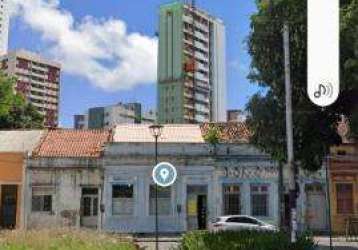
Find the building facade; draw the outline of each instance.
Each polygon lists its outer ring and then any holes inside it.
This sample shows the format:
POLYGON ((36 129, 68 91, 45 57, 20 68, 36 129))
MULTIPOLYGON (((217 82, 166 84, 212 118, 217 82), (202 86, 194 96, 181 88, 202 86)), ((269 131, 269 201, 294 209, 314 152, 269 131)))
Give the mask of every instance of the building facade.
POLYGON ((24 227, 28 229, 64 227, 84 227, 100 229, 102 224, 101 210, 102 198, 103 172, 102 155, 105 143, 111 140, 112 134, 106 130, 50 130, 28 159, 26 173, 26 184, 24 199, 24 227))
MULTIPOLYGON (((26 160, 26 167, 22 207, 24 228, 66 227, 86 227, 113 232, 132 233, 153 233, 155 229, 154 210, 155 192, 152 171, 155 164, 155 149, 154 140, 148 125, 127 124, 108 130, 50 130, 43 134, 40 141, 26 160)), ((159 161, 171 162, 176 168, 178 173, 177 181, 170 187, 159 189, 159 232, 164 233, 174 233, 207 228, 210 221, 217 216, 236 214, 251 215, 269 223, 278 224, 280 220, 278 166, 270 157, 248 143, 248 134, 243 124, 234 127, 234 123, 230 123, 225 128, 224 124, 217 124, 220 132, 220 143, 214 145, 206 143, 203 136, 212 124, 197 125, 193 124, 165 125, 160 136, 158 148, 159 161)), ((325 231, 327 225, 325 209, 325 186, 323 173, 300 173, 299 181, 300 189, 297 215, 299 230, 325 231)))
MULTIPOLYGON (((278 177, 277 166, 270 158, 247 143, 246 135, 240 135, 237 128, 237 132, 222 138, 237 137, 236 142, 228 143, 221 143, 216 146, 205 143, 202 136, 207 129, 198 125, 165 125, 158 144, 159 161, 171 162, 177 168, 178 174, 177 180, 170 188, 161 188, 159 192, 159 232, 179 232, 198 229, 206 229, 210 220, 220 215, 239 214, 250 214, 274 224, 278 224, 278 177)), ((155 232, 154 207, 154 184, 151 174, 155 160, 153 138, 148 127, 144 126, 118 126, 114 132, 113 141, 107 145, 104 155, 104 230, 117 232, 142 233, 151 233, 155 232)))
POLYGON ((180 2, 160 6, 159 31, 158 85, 158 121, 161 123, 187 123, 222 122, 226 122, 226 76, 225 53, 225 27, 222 21, 201 10, 197 9, 190 5, 184 4, 180 2))
POLYGON ((86 116, 84 115, 74 115, 74 128, 77 129, 85 129, 86 125, 86 116))
POLYGON ((60 94, 60 81, 61 66, 57 63, 43 58, 36 54, 23 50, 11 52, 0 57, 2 64, 2 69, 9 74, 17 77, 16 91, 24 96, 26 100, 32 104, 36 109, 40 113, 44 116, 44 123, 45 127, 57 127, 59 118, 60 94))
POLYGON ((358 143, 354 142, 348 142, 332 148, 329 160, 330 187, 332 229, 335 233, 342 234, 348 234, 352 233, 356 236, 358 225, 358 143))
POLYGON ((74 128, 79 129, 92 129, 111 128, 117 125, 122 124, 140 124, 138 123, 151 124, 156 121, 156 113, 153 111, 142 112, 142 105, 139 103, 129 103, 125 104, 120 103, 111 106, 90 108, 84 115, 74 115, 74 128))
MULTIPOLYGON (((214 218, 221 215, 238 214, 249 214, 274 224, 278 224, 277 183, 278 172, 275 165, 267 156, 263 155, 249 145, 219 145, 216 149, 204 143, 161 143, 159 147, 160 161, 169 161, 177 168, 178 174, 177 180, 172 187, 160 189, 159 194, 159 232, 180 232, 199 229, 207 229, 208 223, 214 218)), ((114 142, 107 147, 104 165, 104 198, 105 202, 104 229, 109 231, 137 233, 151 233, 155 231, 154 208, 154 184, 151 177, 151 173, 154 162, 154 143, 120 143, 114 142), (129 155, 135 155, 135 157, 125 157, 129 155)))
POLYGON ((9 25, 10 18, 9 15, 9 1, 11 0, 0 0, 0 56, 1 56, 7 53, 8 49, 9 25))
POLYGON ((237 110, 228 110, 227 113, 227 122, 245 122, 246 120, 246 115, 244 111, 236 109, 237 110))
POLYGON ((27 159, 28 153, 32 151, 40 141, 45 132, 43 131, 0 131, 0 229, 7 229, 22 228, 24 220, 24 190, 25 171, 27 164, 27 159))

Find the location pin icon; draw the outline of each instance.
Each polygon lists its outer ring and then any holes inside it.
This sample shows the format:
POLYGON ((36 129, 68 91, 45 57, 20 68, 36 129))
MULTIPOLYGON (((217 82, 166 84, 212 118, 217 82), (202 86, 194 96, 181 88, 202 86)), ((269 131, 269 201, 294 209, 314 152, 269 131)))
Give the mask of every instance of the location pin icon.
POLYGON ((169 171, 166 169, 164 168, 160 170, 160 175, 163 180, 166 181, 166 180, 169 176, 169 171))

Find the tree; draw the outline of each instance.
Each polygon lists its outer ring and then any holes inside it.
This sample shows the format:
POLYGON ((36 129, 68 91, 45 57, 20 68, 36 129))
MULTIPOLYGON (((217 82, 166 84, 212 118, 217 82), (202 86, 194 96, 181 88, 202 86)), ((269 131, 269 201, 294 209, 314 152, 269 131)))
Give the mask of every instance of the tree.
POLYGON ((16 78, 7 76, 2 72, 0 72, 0 129, 38 129, 43 127, 43 123, 44 117, 39 113, 38 113, 32 104, 26 102, 24 97, 20 94, 14 92, 14 87, 16 83, 16 78))
MULTIPOLYGON (((248 77, 252 83, 261 86, 263 90, 252 97, 247 105, 248 117, 247 122, 253 133, 252 142, 272 156, 276 160, 286 162, 285 102, 284 63, 282 29, 284 22, 288 22, 290 27, 291 75, 293 98, 294 146, 295 158, 303 169, 316 170, 321 167, 323 158, 331 145, 340 143, 340 139, 336 132, 336 124, 342 113, 353 121, 357 119, 355 110, 358 105, 358 35, 356 31, 358 23, 358 0, 351 0, 341 1, 341 89, 340 96, 335 104, 325 108, 321 108, 311 103, 306 92, 307 86, 307 1, 297 0, 257 0, 258 11, 251 18, 251 32, 247 41, 249 53, 252 58, 250 73, 248 77)), ((353 133, 357 133, 358 127, 352 128, 353 133)))
POLYGON ((220 132, 218 128, 214 125, 210 125, 210 126, 207 132, 204 136, 204 140, 208 143, 214 145, 218 144, 219 142, 220 136, 220 132))

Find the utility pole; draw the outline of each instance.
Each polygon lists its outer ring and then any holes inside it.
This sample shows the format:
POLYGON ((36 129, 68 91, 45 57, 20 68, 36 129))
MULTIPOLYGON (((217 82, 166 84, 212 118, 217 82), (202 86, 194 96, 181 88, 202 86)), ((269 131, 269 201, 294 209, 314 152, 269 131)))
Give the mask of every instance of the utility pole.
POLYGON ((329 176, 330 160, 330 153, 329 153, 327 154, 326 155, 326 164, 325 168, 326 186, 326 190, 327 208, 328 222, 329 230, 329 234, 330 250, 333 250, 332 237, 332 229, 331 212, 331 208, 330 189, 330 180, 329 176))
POLYGON ((294 163, 293 140, 293 132, 292 109, 292 88, 291 83, 290 60, 290 55, 289 32, 289 26, 287 22, 285 22, 283 28, 284 55, 285 80, 286 110, 286 123, 287 145, 287 165, 288 169, 289 191, 290 219, 291 241, 296 242, 297 221, 296 200, 296 173, 294 163))

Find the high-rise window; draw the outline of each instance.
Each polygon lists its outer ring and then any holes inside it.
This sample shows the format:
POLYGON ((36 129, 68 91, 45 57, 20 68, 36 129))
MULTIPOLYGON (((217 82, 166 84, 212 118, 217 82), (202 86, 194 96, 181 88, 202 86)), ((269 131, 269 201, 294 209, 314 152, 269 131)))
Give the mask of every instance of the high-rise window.
POLYGON ((134 202, 133 189, 133 185, 129 184, 122 184, 120 185, 113 185, 112 188, 112 214, 115 215, 132 215, 134 211, 134 202))
POLYGON ((224 196, 223 194, 224 200, 224 214, 227 215, 236 215, 241 214, 241 210, 240 193, 240 186, 238 185, 230 185, 224 184, 223 186, 223 190, 224 196))
POLYGON ((269 216, 269 186, 267 185, 252 185, 251 188, 251 214, 254 216, 258 216, 265 217, 269 216))
MULTIPOLYGON (((161 215, 170 215, 171 213, 171 188, 169 187, 158 187, 158 214, 161 215)), ((150 192, 149 197, 150 195, 150 200, 149 209, 150 215, 154 215, 155 213, 155 191, 156 185, 150 185, 150 192)))
POLYGON ((340 184, 336 184, 337 208, 337 213, 340 214, 352 214, 354 209, 353 208, 353 184, 349 183, 338 183, 340 184))

